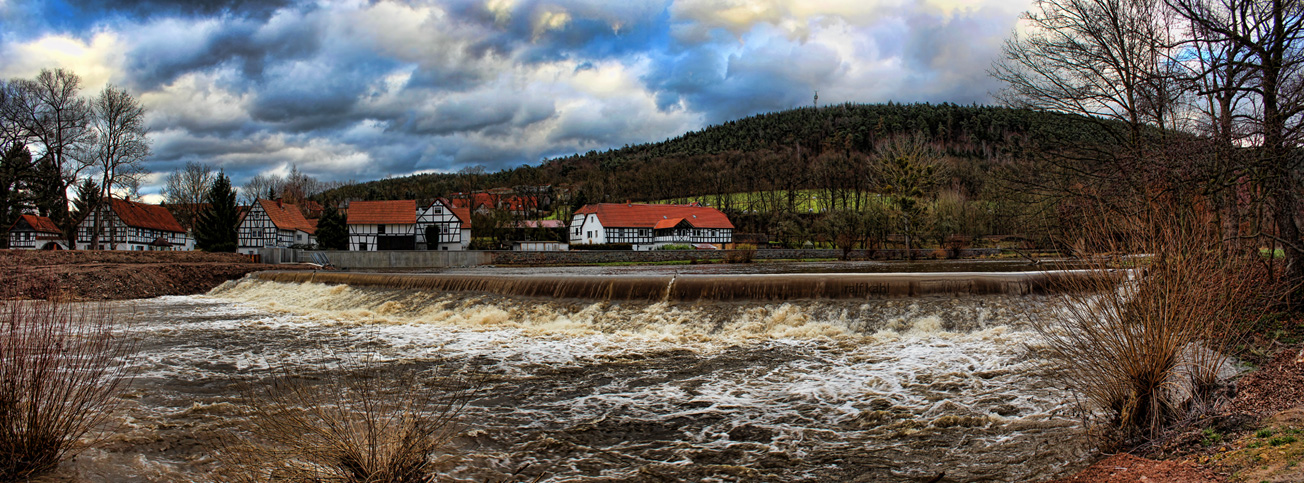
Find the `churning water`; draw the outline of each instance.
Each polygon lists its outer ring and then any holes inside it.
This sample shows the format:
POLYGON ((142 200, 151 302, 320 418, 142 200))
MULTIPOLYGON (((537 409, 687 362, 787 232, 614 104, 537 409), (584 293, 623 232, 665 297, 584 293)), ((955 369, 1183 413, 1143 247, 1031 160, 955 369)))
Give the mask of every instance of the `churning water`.
POLYGON ((386 365, 425 367, 457 365, 488 375, 485 388, 464 412, 465 433, 439 461, 448 481, 497 481, 528 462, 531 474, 546 473, 545 481, 928 481, 944 472, 946 481, 1030 481, 1061 475, 1083 457, 1066 393, 1044 379, 1044 366, 1024 345, 1033 339, 1024 322, 1029 313, 1051 309, 1049 297, 1000 295, 780 302, 595 302, 247 279, 226 284, 206 296, 156 298, 125 303, 122 310, 134 314, 129 330, 139 341, 138 370, 117 427, 102 448, 85 453, 64 471, 71 479, 95 481, 202 481, 219 462, 213 450, 217 435, 248 417, 236 390, 242 384, 258 384, 282 370, 325 371, 361 354, 372 354, 386 365))

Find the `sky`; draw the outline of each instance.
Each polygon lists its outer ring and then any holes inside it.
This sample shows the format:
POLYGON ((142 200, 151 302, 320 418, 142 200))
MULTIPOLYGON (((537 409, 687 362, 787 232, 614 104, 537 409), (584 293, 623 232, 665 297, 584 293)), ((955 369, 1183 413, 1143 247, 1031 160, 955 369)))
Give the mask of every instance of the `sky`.
POLYGON ((125 88, 146 107, 153 153, 146 163, 145 198, 157 200, 162 176, 191 160, 223 169, 238 186, 256 174, 287 174, 292 167, 323 180, 360 181, 481 166, 492 171, 582 152, 659 141, 731 119, 813 104, 817 91, 819 104, 901 102, 989 103, 1000 86, 986 71, 1031 0, 552 0, 341 0, 0 0, 0 78, 31 78, 44 68, 67 68, 83 77, 84 94, 91 97, 109 84, 125 88))

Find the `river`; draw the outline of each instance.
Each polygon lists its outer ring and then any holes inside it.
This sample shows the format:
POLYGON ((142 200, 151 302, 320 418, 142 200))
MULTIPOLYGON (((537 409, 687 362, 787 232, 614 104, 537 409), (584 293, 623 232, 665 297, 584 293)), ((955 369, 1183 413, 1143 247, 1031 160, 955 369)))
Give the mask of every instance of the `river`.
POLYGON ((927 481, 944 472, 946 481, 1032 481, 1060 476, 1077 467, 1089 451, 1081 443, 1068 392, 1048 381, 1027 317, 1052 313, 1051 296, 1000 295, 809 301, 659 303, 564 300, 247 280, 225 284, 207 295, 166 297, 118 303, 118 310, 138 348, 132 362, 138 374, 124 394, 125 403, 102 447, 85 452, 59 472, 69 481, 205 481, 222 458, 215 451, 218 437, 249 417, 239 397, 241 387, 255 387, 284 372, 331 374, 367 357, 392 367, 455 368, 483 375, 483 387, 462 414, 463 433, 440 459, 441 481, 498 481, 525 464, 545 481, 927 481))

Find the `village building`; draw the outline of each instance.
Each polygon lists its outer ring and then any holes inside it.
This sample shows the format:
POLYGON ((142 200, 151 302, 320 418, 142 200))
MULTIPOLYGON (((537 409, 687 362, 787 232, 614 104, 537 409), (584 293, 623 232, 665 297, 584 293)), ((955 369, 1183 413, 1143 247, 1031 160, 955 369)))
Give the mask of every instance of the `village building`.
POLYGON ((355 201, 348 204, 347 223, 349 235, 349 250, 356 251, 401 250, 416 250, 417 209, 415 200, 398 200, 396 201, 355 201))
POLYGON ((468 193, 457 193, 453 198, 448 200, 452 207, 459 208, 466 208, 479 215, 487 215, 496 210, 503 210, 514 216, 531 216, 539 211, 539 202, 537 196, 522 196, 513 194, 510 189, 493 189, 486 192, 468 193))
POLYGON ((302 246, 311 246, 316 244, 315 233, 316 225, 304 217, 298 206, 271 200, 259 199, 243 213, 237 230, 238 238, 237 252, 245 254, 258 254, 260 249, 274 247, 286 248, 297 245, 302 246))
POLYGON ((34 215, 21 215, 8 230, 8 249, 47 250, 57 250, 69 248, 62 232, 50 218, 34 215))
POLYGON ((574 214, 570 225, 569 234, 570 246, 590 244, 631 244, 634 250, 652 250, 667 245, 689 244, 699 248, 721 248, 732 242, 733 226, 725 214, 714 208, 697 205, 637 204, 624 203, 604 203, 584 206, 574 214))
POLYGON ((134 251, 189 251, 194 249, 194 240, 165 207, 118 199, 110 199, 108 203, 104 203, 95 211, 87 215, 77 227, 77 249, 129 250, 134 251), (98 230, 98 238, 91 236, 98 230), (94 240, 99 246, 92 246, 94 240))
POLYGON ((436 200, 418 214, 416 234, 416 249, 423 250, 464 250, 468 248, 472 239, 471 231, 472 227, 471 210, 465 207, 454 207, 449 200, 440 198, 436 200))

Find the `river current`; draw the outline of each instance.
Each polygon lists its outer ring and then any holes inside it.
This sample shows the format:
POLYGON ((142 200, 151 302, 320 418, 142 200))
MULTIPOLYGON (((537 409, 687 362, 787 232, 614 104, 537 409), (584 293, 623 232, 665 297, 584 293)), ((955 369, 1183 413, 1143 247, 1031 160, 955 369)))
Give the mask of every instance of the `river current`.
POLYGON ((533 299, 307 283, 291 284, 247 279, 228 283, 203 296, 166 297, 118 303, 129 334, 137 341, 136 376, 124 395, 125 403, 104 443, 61 468, 60 479, 72 481, 208 481, 209 472, 223 461, 214 450, 218 436, 248 417, 238 391, 286 372, 328 373, 364 356, 393 367, 456 368, 483 375, 484 386, 462 414, 462 433, 440 459, 441 481, 500 481, 521 466, 551 482, 628 481, 928 481, 944 473, 943 481, 1034 481, 1063 475, 1080 463, 1088 450, 1081 444, 1069 393, 1048 381, 1026 318, 1053 310, 1051 297, 1001 295, 844 301, 645 303, 533 299))

